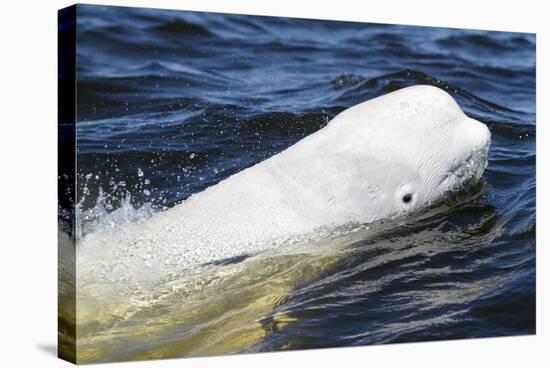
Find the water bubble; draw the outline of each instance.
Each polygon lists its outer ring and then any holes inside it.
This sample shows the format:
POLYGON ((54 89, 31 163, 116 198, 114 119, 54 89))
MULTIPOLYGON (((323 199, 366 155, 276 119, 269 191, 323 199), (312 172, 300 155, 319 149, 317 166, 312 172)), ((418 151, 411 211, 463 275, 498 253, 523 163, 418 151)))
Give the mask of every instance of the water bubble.
POLYGON ((190 159, 194 159, 196 156, 196 154, 195 153, 191 153, 189 156, 190 159))
POLYGON ((144 174, 142 170, 140 169, 142 168, 138 168, 137 171, 139 177, 143 177, 144 174))
POLYGON ((145 179, 144 183, 147 185, 150 184, 150 180, 149 179, 145 179))

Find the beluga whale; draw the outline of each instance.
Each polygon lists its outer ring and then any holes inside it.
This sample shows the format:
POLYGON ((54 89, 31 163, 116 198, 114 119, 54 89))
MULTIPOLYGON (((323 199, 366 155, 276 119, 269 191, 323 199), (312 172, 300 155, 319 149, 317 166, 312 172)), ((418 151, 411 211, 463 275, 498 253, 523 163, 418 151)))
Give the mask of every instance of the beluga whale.
POLYGON ((486 166, 491 134, 486 125, 466 115, 452 97, 441 89, 426 84, 401 89, 351 107, 338 114, 324 127, 270 158, 233 175, 198 193, 172 208, 141 221, 124 225, 109 233, 97 232, 87 234, 77 242, 77 269, 80 274, 101 274, 106 277, 145 280, 153 273, 194 267, 273 248, 293 238, 307 235, 321 229, 329 229, 348 224, 361 224, 402 216, 442 201, 451 193, 479 180, 486 166))

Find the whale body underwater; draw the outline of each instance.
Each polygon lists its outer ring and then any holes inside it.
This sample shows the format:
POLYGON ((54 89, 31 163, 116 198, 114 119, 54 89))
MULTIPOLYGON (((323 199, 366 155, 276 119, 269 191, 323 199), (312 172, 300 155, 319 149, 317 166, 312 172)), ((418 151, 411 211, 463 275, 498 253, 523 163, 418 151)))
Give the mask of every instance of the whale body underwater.
POLYGON ((144 220, 120 226, 111 231, 89 233, 77 241, 77 268, 79 276, 87 274, 119 280, 123 274, 125 279, 145 280, 152 274, 175 269, 185 269, 239 256, 257 253, 322 229, 331 229, 348 224, 362 224, 402 216, 442 201, 451 193, 479 180, 486 166, 491 134, 484 124, 465 115, 454 99, 446 92, 436 87, 420 85, 398 90, 351 107, 334 117, 326 126, 272 157, 227 178, 201 192, 195 194, 174 207, 144 220))

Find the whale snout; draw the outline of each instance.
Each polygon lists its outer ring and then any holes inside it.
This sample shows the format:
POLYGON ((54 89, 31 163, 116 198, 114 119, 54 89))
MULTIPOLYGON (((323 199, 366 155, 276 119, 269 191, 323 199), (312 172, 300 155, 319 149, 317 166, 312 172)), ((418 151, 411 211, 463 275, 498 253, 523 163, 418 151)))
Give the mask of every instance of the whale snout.
POLYGON ((484 150, 488 150, 490 143, 491 139, 491 135, 490 131, 486 125, 472 118, 468 118, 466 123, 463 128, 463 132, 465 140, 470 146, 471 151, 474 152, 484 150))
POLYGON ((439 188, 443 193, 457 191, 463 189, 469 185, 477 182, 481 177, 488 163, 488 154, 491 138, 491 134, 486 125, 472 118, 466 117, 459 126, 458 136, 459 144, 457 144, 458 150, 454 152, 459 156, 452 160, 453 164, 443 176, 439 188), (456 159, 460 157, 458 165, 456 159))

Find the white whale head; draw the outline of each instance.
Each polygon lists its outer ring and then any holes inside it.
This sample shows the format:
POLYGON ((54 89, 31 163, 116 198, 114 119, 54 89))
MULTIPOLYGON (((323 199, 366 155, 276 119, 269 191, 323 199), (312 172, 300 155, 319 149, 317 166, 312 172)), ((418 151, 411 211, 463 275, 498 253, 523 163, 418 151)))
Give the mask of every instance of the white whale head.
POLYGON ((478 180, 486 167, 491 134, 484 124, 465 115, 453 98, 446 92, 436 87, 421 85, 402 89, 368 101, 345 110, 332 120, 326 128, 332 130, 334 154, 341 157, 342 171, 349 170, 350 165, 361 168, 361 180, 353 179, 360 184, 350 187, 350 207, 354 208, 351 201, 362 204, 354 209, 355 213, 366 214, 362 220, 369 221, 398 215, 412 211, 442 200, 450 192, 456 191, 478 180))

